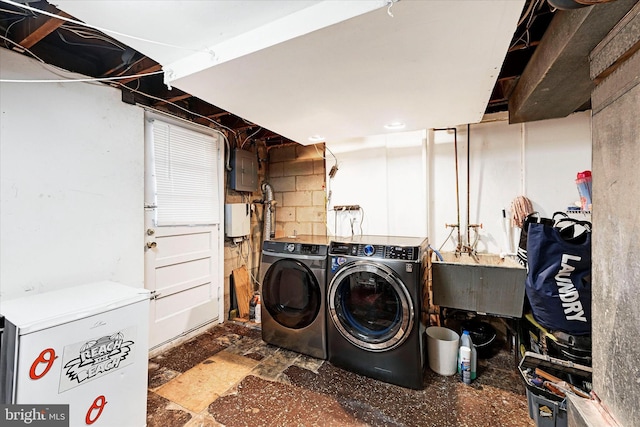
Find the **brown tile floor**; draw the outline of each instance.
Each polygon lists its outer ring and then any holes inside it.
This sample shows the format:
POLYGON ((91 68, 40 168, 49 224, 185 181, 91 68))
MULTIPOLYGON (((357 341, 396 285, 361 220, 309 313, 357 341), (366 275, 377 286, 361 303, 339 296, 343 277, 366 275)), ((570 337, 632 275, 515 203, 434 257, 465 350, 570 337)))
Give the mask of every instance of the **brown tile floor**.
POLYGON ((455 426, 535 426, 529 417, 524 387, 514 364, 513 354, 501 349, 493 358, 478 360, 478 379, 471 385, 464 385, 457 376, 445 377, 436 374, 427 368, 424 379, 425 390, 411 390, 388 384, 342 370, 326 362, 266 344, 261 339, 260 330, 253 325, 226 322, 150 360, 147 417, 148 427, 273 426, 436 426, 440 427, 455 426))

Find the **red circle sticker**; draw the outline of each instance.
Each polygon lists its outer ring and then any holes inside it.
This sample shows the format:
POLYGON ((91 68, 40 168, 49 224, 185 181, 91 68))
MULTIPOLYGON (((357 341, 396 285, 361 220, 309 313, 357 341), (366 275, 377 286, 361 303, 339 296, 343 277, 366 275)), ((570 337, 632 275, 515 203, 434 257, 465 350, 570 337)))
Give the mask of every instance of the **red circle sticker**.
POLYGON ((101 395, 96 398, 91 406, 87 412, 85 419, 86 424, 89 425, 93 424, 100 417, 105 406, 107 402, 105 396, 101 395), (92 413, 97 410, 97 412, 92 419, 92 413))
POLYGON ((43 350, 39 355, 34 361, 31 366, 29 373, 30 379, 36 380, 41 378, 48 373, 52 366, 54 361, 57 357, 55 353, 55 350, 51 348, 46 348, 48 349, 43 350), (37 369, 41 364, 45 364, 45 366, 41 373, 36 373, 37 369))

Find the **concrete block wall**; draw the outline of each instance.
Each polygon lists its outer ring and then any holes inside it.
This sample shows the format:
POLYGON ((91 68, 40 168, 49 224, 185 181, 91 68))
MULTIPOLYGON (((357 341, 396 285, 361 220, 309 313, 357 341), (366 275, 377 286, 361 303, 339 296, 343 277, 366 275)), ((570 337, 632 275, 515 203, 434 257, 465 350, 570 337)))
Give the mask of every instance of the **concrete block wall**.
MULTIPOLYGON (((258 290, 260 255, 262 244, 262 226, 263 204, 256 202, 263 198, 261 187, 267 176, 268 166, 265 162, 260 161, 258 171, 258 189, 253 192, 239 192, 231 189, 229 183, 229 174, 225 173, 225 203, 249 203, 251 207, 251 214, 250 233, 249 238, 237 243, 225 237, 224 246, 224 312, 221 316, 225 321, 228 317, 231 304, 231 276, 234 269, 246 266, 254 290, 258 290)), ((243 148, 256 154, 258 159, 267 159, 267 149, 265 143, 261 141, 256 141, 243 148)))
POLYGON ((275 238, 296 235, 326 235, 326 209, 324 143, 313 146, 290 145, 275 147, 269 150, 269 164, 268 181, 273 189, 276 206, 275 238))

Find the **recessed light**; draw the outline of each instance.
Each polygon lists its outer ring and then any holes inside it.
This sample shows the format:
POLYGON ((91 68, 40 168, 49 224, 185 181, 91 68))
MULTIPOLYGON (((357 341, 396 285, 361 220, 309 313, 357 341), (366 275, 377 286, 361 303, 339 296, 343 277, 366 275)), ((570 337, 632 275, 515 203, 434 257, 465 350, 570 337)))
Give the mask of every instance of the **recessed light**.
POLYGON ((322 142, 326 139, 322 136, 318 135, 313 135, 308 138, 309 141, 314 142, 322 142))
POLYGON ((384 128, 388 130, 398 130, 403 129, 405 128, 405 124, 401 122, 394 122, 384 125, 384 128))

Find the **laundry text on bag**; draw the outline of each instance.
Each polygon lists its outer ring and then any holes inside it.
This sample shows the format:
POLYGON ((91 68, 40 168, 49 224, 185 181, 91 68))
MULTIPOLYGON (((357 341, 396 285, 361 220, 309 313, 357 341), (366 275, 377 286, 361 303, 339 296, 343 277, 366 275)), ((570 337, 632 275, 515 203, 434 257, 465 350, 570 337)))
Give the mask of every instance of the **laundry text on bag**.
POLYGON ((565 316, 568 321, 576 321, 587 322, 582 304, 579 298, 579 294, 570 278, 571 274, 576 268, 568 264, 569 261, 580 261, 582 257, 565 254, 562 257, 561 269, 555 277, 556 282, 558 287, 559 295, 564 310, 565 316))

